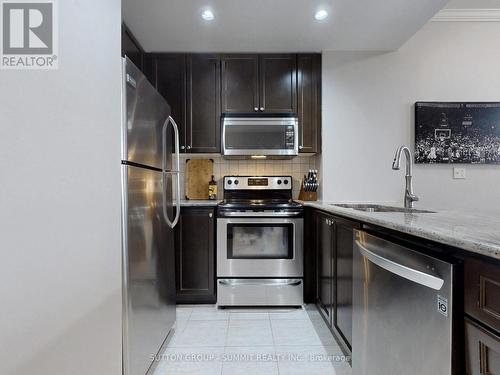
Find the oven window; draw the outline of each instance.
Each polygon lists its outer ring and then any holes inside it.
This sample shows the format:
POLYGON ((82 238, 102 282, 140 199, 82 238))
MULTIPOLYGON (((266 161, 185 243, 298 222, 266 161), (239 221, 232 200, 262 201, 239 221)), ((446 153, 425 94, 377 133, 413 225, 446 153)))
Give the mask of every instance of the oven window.
POLYGON ((227 245, 228 259, 293 259, 293 224, 240 224, 227 224, 227 245))

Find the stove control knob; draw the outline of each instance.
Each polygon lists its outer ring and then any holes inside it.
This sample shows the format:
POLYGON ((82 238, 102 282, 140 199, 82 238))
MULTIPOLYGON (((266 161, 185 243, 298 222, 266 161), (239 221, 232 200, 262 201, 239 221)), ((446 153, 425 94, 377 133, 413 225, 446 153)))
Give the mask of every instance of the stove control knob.
MULTIPOLYGON (((277 180, 277 184, 280 185, 282 184, 282 180, 277 180)), ((286 184, 286 179, 285 182, 286 184)))
POLYGON ((234 184, 237 185, 239 184, 239 180, 235 179, 237 180, 234 180, 234 184))
POLYGON ((228 180, 227 183, 229 185, 233 184, 232 183, 232 180, 228 180))
POLYGON ((289 183, 288 179, 285 179, 284 182, 285 186, 286 185, 289 183))

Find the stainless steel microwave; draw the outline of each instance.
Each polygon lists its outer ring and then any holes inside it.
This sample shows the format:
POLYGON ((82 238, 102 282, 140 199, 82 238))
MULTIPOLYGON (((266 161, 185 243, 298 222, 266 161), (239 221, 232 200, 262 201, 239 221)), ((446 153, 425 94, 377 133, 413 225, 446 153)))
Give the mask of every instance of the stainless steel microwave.
POLYGON ((243 116, 224 116, 222 119, 222 148, 224 157, 255 158, 263 157, 276 158, 291 158, 298 155, 298 118, 295 116, 264 116, 260 115, 259 117, 243 116))

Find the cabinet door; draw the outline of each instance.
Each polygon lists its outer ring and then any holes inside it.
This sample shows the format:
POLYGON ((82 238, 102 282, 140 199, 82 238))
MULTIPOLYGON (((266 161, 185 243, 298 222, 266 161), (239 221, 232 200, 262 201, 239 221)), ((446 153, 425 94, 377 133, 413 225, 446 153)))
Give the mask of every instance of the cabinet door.
POLYGON ((333 289, 333 279, 334 275, 333 262, 333 229, 332 224, 333 222, 330 216, 319 213, 316 218, 317 251, 318 267, 317 273, 318 277, 318 303, 320 310, 331 324, 333 311, 332 307, 334 290, 333 289))
POLYGON ((185 138, 186 120, 186 55, 182 54, 155 54, 153 57, 153 74, 155 85, 158 91, 167 101, 171 108, 171 115, 178 125, 180 134, 180 144, 181 152, 184 152, 186 144, 185 138))
POLYGON ((317 213, 315 209, 306 206, 304 209, 304 303, 317 303, 317 267, 316 222, 317 213))
POLYGON ((321 140, 321 55, 315 54, 309 54, 305 55, 298 55, 298 86, 298 103, 299 137, 299 152, 310 153, 316 153, 320 152, 321 140))
POLYGON ((175 248, 176 258, 176 280, 177 302, 182 303, 216 303, 215 284, 215 258, 214 249, 215 213, 213 208, 187 208, 183 207, 181 213, 179 223, 176 228, 176 244, 175 248))
POLYGON ((483 329, 477 325, 468 320, 465 321, 466 355, 466 375, 500 375, 500 337, 493 333, 483 329))
POLYGON ((187 105, 186 138, 186 149, 188 152, 213 153, 220 153, 220 115, 221 111, 220 100, 220 60, 218 56, 214 55, 189 55, 187 59, 187 105))
POLYGON ((259 110, 264 112, 291 113, 297 112, 297 62, 295 54, 270 54, 270 55, 260 55, 260 101, 259 110))
POLYGON ((464 266, 464 277, 465 291, 464 296, 465 312, 495 330, 500 332, 500 267, 494 263, 471 258, 466 258, 464 266))
POLYGON ((335 263, 336 267, 336 300, 334 304, 336 308, 335 317, 335 326, 351 349, 352 339, 352 324, 353 272, 353 228, 360 228, 357 223, 351 222, 343 219, 335 218, 335 249, 336 259, 335 263))
POLYGON ((258 87, 258 55, 251 55, 240 54, 236 55, 225 55, 222 59, 222 111, 225 113, 257 112, 259 108, 258 87))

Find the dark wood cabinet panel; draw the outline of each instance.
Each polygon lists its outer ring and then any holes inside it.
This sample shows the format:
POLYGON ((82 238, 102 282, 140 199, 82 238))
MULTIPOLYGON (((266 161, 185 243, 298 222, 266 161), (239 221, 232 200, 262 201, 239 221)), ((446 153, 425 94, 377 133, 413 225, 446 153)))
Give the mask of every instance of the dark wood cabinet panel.
POLYGON ((316 231, 316 210, 305 206, 304 211, 304 303, 316 303, 317 299, 317 260, 316 231))
POLYGON ((141 46, 128 27, 124 24, 122 24, 122 46, 121 44, 122 52, 122 56, 127 56, 133 63, 135 65, 141 70, 143 70, 143 61, 144 51, 141 46))
POLYGON ((159 93, 166 99, 171 108, 171 114, 179 127, 180 137, 180 143, 181 151, 185 150, 186 142, 186 136, 185 132, 186 126, 186 54, 154 54, 152 63, 153 67, 154 84, 159 93))
POLYGON ((175 231, 176 279, 177 303, 216 303, 215 280, 215 209, 211 208, 189 208, 183 207, 181 212, 180 219, 175 231))
POLYGON ((321 124, 320 91, 321 82, 320 73, 321 55, 271 54, 228 54, 222 55, 206 54, 142 53, 142 70, 170 105, 173 117, 180 129, 180 152, 197 153, 219 153, 221 148, 220 130, 221 132, 220 118, 222 113, 228 113, 297 112, 299 117, 299 138, 300 152, 314 153, 320 151, 320 130, 321 124))
POLYGON ((464 269, 464 276, 465 292, 464 296, 465 312, 500 333, 500 267, 496 264, 479 260, 477 259, 469 258, 465 260, 464 269))
POLYGON ((334 218, 335 228, 335 239, 336 289, 336 299, 335 304, 336 308, 335 317, 335 325, 338 331, 340 332, 350 348, 352 347, 352 329, 353 277, 353 234, 354 228, 360 228, 359 224, 346 220, 338 218, 334 218))
POLYGON ((262 112, 275 113, 293 113, 297 112, 297 56, 294 54, 265 54, 260 56, 259 75, 260 92, 259 109, 262 112))
POLYGON ((221 113, 220 94, 220 58, 216 55, 188 55, 187 60, 187 110, 186 133, 186 146, 188 152, 211 153, 216 153, 220 152, 220 117, 221 113))
POLYGON ((222 111, 225 113, 246 113, 258 111, 259 104, 258 79, 259 59, 258 55, 252 54, 239 54, 235 55, 224 55, 222 58, 222 111))
POLYGON ((318 279, 317 284, 317 299, 320 310, 331 325, 332 322, 332 317, 334 310, 333 306, 334 286, 334 272, 333 233, 332 221, 330 216, 320 213, 316 214, 316 233, 317 255, 317 275, 318 279))
POLYGON ((466 375, 500 375, 500 337, 497 335, 484 329, 467 319, 465 321, 466 351, 466 375))
POLYGON ((308 153, 316 153, 321 151, 321 54, 307 54, 303 55, 299 54, 297 58, 298 102, 297 108, 299 124, 299 152, 308 153))
MULTIPOLYGON (((318 308, 327 322, 331 330, 345 351, 349 353, 352 349, 352 331, 353 293, 352 289, 353 279, 353 232, 355 228, 360 228, 361 224, 346 219, 337 217, 321 211, 316 210, 312 214, 314 228, 308 229, 316 235, 313 244, 316 249, 316 300, 318 308)), ((306 274, 305 281, 310 277, 306 274)))

